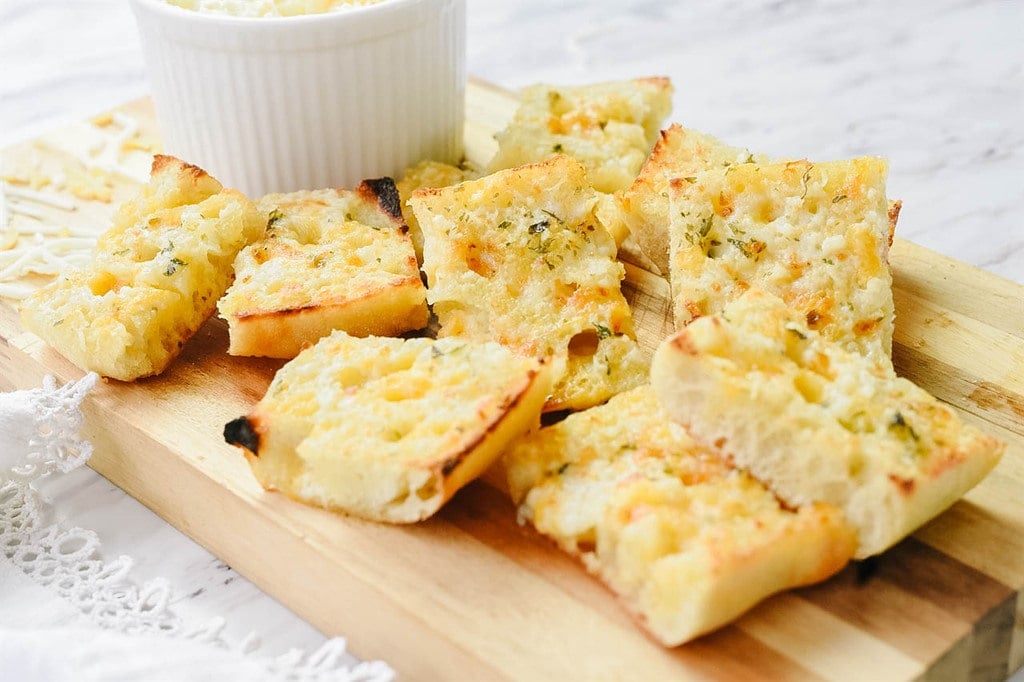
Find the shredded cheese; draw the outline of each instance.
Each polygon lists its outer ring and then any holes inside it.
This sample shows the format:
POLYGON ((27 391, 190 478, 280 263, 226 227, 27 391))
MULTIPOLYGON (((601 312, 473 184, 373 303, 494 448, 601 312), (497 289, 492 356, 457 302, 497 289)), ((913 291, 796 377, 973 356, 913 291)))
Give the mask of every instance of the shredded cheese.
POLYGON ((58 195, 45 193, 22 187, 9 187, 5 189, 7 197, 35 202, 56 208, 60 210, 71 211, 77 210, 77 206, 70 200, 64 197, 58 195))
MULTIPOLYGON (((133 150, 151 151, 158 143, 141 137, 138 119, 116 111, 100 115, 73 134, 49 136, 57 141, 56 148, 76 159, 56 173, 48 173, 39 155, 31 155, 18 161, 16 167, 7 167, 0 179, 0 297, 20 300, 36 289, 38 283, 24 280, 33 276, 53 276, 72 267, 89 263, 100 228, 67 226, 52 211, 77 212, 78 206, 74 198, 107 202, 113 200, 114 174, 134 182, 145 183, 149 176, 143 173, 139 154, 132 154, 133 150)), ((50 138, 42 144, 49 147, 50 138)))
POLYGON ((10 214, 18 214, 39 220, 45 219, 45 213, 36 207, 20 202, 8 202, 7 209, 10 214))

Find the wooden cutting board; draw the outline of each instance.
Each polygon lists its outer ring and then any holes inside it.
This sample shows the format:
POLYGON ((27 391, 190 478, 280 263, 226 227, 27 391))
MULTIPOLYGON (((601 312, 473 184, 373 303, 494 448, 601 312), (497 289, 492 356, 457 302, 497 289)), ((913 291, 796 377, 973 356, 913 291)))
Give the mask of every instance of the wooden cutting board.
MULTIPOLYGON (((665 650, 644 635, 605 588, 531 529, 516 525, 514 509, 496 482, 474 482, 434 519, 410 528, 375 525, 312 509, 260 490, 238 451, 221 441, 223 423, 244 413, 261 397, 280 361, 229 358, 225 325, 219 320, 208 321, 165 375, 131 384, 102 382, 85 402, 87 434, 97 446, 90 465, 323 631, 346 636, 356 656, 388 660, 404 679, 630 680, 729 679, 1002 679, 1024 663, 1024 370, 1024 287, 901 240, 892 249, 897 315, 895 358, 898 371, 956 407, 965 417, 1010 443, 997 469, 966 498, 879 559, 871 572, 854 564, 824 584, 779 595, 762 603, 734 624, 681 648, 665 650)), ((13 302, 0 300, 0 389, 35 387, 47 373, 65 382, 83 373, 21 328, 13 302)), ((493 132, 507 122, 515 100, 504 91, 474 81, 467 92, 467 155, 483 164, 494 150, 493 132)), ((669 329, 666 282, 637 267, 627 266, 627 293, 633 305, 642 346, 649 352, 669 329)), ((3 160, 69 163, 67 142, 89 127, 85 124, 5 150, 3 160)), ((114 206, 137 186, 126 178, 116 179, 112 203, 76 200, 76 212, 51 210, 46 220, 103 226, 114 206)), ((118 108, 136 118, 143 133, 156 134, 152 108, 144 99, 118 108)))

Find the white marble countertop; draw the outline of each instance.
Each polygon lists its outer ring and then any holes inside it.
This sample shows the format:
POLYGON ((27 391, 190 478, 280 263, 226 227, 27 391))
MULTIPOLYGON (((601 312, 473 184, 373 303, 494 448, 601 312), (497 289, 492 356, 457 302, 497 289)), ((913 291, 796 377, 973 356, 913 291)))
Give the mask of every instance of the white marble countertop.
MULTIPOLYGON (((946 0, 893 3, 880 0, 806 0, 665 2, 661 0, 468 2, 468 73, 513 88, 534 82, 573 83, 648 75, 670 75, 676 88, 673 119, 744 146, 778 156, 826 159, 873 153, 890 159, 889 195, 904 200, 897 235, 1018 282, 1024 278, 1024 2, 946 0)), ((0 5, 0 148, 147 93, 147 85, 133 18, 124 0, 4 0, 0 5)), ((60 516, 100 533, 106 554, 134 556, 140 579, 162 576, 171 581, 181 610, 223 616, 240 637, 252 629, 276 649, 316 647, 323 635, 91 470, 80 470, 48 487, 60 516)))

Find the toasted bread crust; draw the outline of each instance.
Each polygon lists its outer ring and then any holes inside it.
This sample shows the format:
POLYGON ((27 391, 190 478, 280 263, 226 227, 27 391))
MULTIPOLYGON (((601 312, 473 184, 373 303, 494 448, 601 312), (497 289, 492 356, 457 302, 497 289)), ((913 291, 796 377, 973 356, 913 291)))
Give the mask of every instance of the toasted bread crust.
POLYGON ((505 459, 510 491, 519 508, 520 517, 580 560, 618 595, 623 604, 659 642, 672 647, 719 627, 776 591, 823 580, 842 568, 855 550, 855 535, 836 508, 821 504, 787 510, 767 489, 746 474, 733 469, 722 457, 693 441, 680 426, 670 421, 649 387, 639 387, 528 436, 511 449, 505 459))
POLYGON ((885 192, 887 165, 882 159, 867 157, 840 162, 815 163, 796 161, 779 164, 742 164, 699 172, 695 176, 670 180, 671 222, 671 280, 676 328, 681 328, 697 317, 720 312, 725 304, 753 286, 777 295, 805 315, 807 325, 847 348, 889 365, 895 316, 888 256, 892 220, 885 192))
POLYGON ((218 306, 229 325, 229 354, 289 358, 337 328, 355 335, 393 335, 426 327, 428 320, 426 296, 407 228, 401 216, 397 190, 389 178, 364 181, 355 191, 337 190, 305 191, 264 197, 258 205, 271 220, 265 238, 242 251, 236 260, 237 280, 218 306))
POLYGON ((69 271, 25 300, 21 314, 26 326, 81 368, 127 382, 164 371, 189 339, 212 313, 232 278, 232 262, 241 247, 259 237, 264 225, 254 205, 239 192, 225 189, 201 168, 162 154, 154 158, 150 182, 116 211, 112 226, 98 238, 91 263, 86 267, 69 271))
POLYGON ((544 162, 507 170, 451 187, 418 190, 409 200, 424 233, 424 270, 428 283, 428 298, 439 321, 439 336, 497 341, 523 357, 552 357, 555 386, 545 410, 580 409, 646 381, 646 363, 635 341, 630 309, 619 288, 625 269, 615 259, 616 247, 610 235, 598 225, 595 215, 596 193, 588 186, 582 165, 563 154, 544 162))
POLYGON ((408 226, 418 263, 423 263, 423 236, 414 212, 407 203, 412 194, 418 189, 447 187, 477 177, 476 173, 453 165, 426 160, 406 170, 402 177, 396 184, 400 197, 403 218, 408 226))
POLYGON ((765 156, 754 154, 746 149, 731 146, 709 135, 673 123, 669 128, 660 132, 659 139, 632 184, 616 195, 624 220, 641 251, 656 267, 661 274, 669 275, 669 181, 674 178, 692 177, 703 170, 743 163, 768 161, 765 156))
POLYGON ((477 344, 456 340, 357 338, 338 331, 305 351, 279 371, 263 399, 249 414, 225 426, 225 440, 241 447, 257 479, 268 490, 278 490, 299 501, 372 520, 396 523, 413 523, 433 514, 467 483, 480 475, 512 441, 535 427, 551 383, 550 366, 538 360, 518 358, 496 344, 477 344))
POLYGON ((491 172, 543 161, 556 154, 564 153, 578 160, 587 170, 589 181, 597 191, 608 193, 625 188, 633 180, 655 141, 662 123, 671 110, 672 85, 668 78, 653 77, 568 87, 539 84, 523 89, 520 105, 508 126, 495 135, 500 148, 488 166, 491 172))
POLYGON ((1005 445, 959 420, 955 412, 915 385, 865 357, 846 350, 808 327, 802 315, 774 296, 753 289, 725 307, 722 313, 698 319, 659 346, 652 367, 652 384, 667 413, 704 444, 721 450, 792 505, 821 501, 839 506, 858 531, 857 559, 880 553, 947 508, 978 482, 996 465, 1005 445))

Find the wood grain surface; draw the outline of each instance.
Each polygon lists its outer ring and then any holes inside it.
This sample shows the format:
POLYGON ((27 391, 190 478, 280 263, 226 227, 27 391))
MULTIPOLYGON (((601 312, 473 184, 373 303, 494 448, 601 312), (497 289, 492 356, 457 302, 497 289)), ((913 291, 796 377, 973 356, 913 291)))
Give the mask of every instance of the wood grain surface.
MULTIPOLYGON (((899 372, 951 404, 969 420, 1008 442, 1007 454, 993 473, 959 503, 870 564, 854 564, 826 583, 772 597, 726 628, 677 649, 664 649, 644 635, 605 588, 531 529, 519 526, 497 475, 468 486, 435 518, 410 528, 376 525, 309 508, 261 490, 238 451, 222 442, 223 423, 246 412, 261 396, 281 362, 228 357, 226 325, 210 319, 164 375, 130 384, 103 381, 85 401, 86 434, 97 445, 90 465, 327 634, 345 634, 356 656, 388 660, 403 679, 518 680, 1002 679, 1024 664, 1024 297, 1024 287, 898 239, 892 251, 897 317, 894 357, 899 372)), ((83 373, 20 326, 14 302, 0 300, 0 389, 35 387, 47 373, 65 382, 83 373)), ((467 92, 467 156, 483 165, 495 148, 491 134, 508 120, 516 101, 506 91, 473 81, 467 92)), ((632 304, 642 347, 649 353, 671 328, 665 280, 628 263, 625 290, 632 304)), ((73 214, 53 210, 50 220, 104 227, 114 206, 137 186, 118 177, 112 203, 83 202, 73 214)), ((45 136, 2 152, 7 161, 29 155, 57 161, 67 152, 45 136)), ((153 112, 147 99, 119 107, 155 134, 153 112)))

